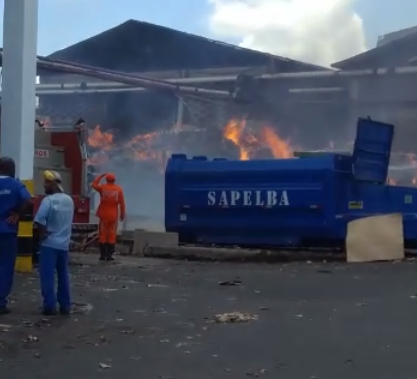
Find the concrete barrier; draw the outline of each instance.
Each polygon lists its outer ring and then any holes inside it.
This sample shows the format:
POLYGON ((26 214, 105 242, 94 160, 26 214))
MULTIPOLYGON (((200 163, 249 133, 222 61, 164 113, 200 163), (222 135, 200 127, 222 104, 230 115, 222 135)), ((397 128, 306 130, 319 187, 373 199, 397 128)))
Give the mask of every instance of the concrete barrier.
POLYGON ((179 242, 178 233, 162 232, 155 232, 138 229, 134 231, 133 240, 133 246, 132 255, 137 256, 144 256, 147 249, 154 246, 170 248, 173 247, 178 247, 179 242))

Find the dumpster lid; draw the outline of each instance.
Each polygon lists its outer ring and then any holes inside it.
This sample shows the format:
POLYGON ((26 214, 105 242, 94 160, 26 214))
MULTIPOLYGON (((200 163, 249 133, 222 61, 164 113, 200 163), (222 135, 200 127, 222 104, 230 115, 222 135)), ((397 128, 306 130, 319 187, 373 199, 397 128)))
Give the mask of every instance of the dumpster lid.
POLYGON ((351 152, 345 151, 339 151, 331 150, 333 151, 327 150, 329 151, 321 150, 318 150, 314 151, 294 151, 292 155, 296 158, 313 158, 325 156, 330 155, 336 155, 351 156, 351 152))
POLYGON ((352 166, 355 179, 363 181, 367 181, 381 183, 386 183, 391 150, 394 134, 394 125, 371 120, 370 118, 359 118, 357 124, 357 133, 352 156, 353 160, 352 166))

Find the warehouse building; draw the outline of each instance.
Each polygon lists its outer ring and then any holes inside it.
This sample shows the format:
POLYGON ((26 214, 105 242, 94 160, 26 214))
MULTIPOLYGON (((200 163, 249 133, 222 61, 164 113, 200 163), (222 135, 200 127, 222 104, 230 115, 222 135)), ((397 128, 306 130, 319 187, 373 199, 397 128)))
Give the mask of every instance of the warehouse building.
MULTIPOLYGON (((206 78, 227 75, 234 77, 239 74, 254 75, 324 70, 324 68, 310 64, 235 46, 144 22, 131 20, 93 37, 51 54, 48 59, 66 61, 102 69, 145 76, 157 79, 166 79, 202 77, 206 78)), ((217 98, 213 100, 203 96, 188 96, 185 107, 181 110, 179 106, 178 97, 170 93, 150 92, 124 92, 89 95, 89 94, 65 96, 43 96, 41 100, 43 111, 51 116, 64 113, 69 117, 73 114, 82 114, 87 118, 103 125, 108 123, 110 128, 130 127, 130 126, 153 129, 157 127, 171 125, 181 116, 183 123, 202 124, 224 124, 236 110, 232 107, 228 110, 226 104, 230 100, 217 98)), ((56 83, 93 82, 92 78, 70 74, 45 72, 41 73, 41 83, 46 84, 56 83)), ((216 89, 228 92, 234 91, 235 80, 225 81, 218 83, 214 80, 203 84, 199 83, 194 86, 216 89)))
POLYGON ((358 55, 333 64, 334 68, 347 71, 358 70, 375 70, 379 68, 385 68, 389 74, 381 76, 376 75, 376 70, 371 74, 355 78, 359 107, 363 115, 367 112, 370 116, 376 113, 381 118, 397 125, 395 143, 395 148, 399 150, 417 152, 413 141, 417 138, 417 113, 416 109, 417 101, 417 74, 401 75, 395 73, 403 67, 411 68, 417 66, 417 26, 405 29, 380 37, 376 47, 358 55))

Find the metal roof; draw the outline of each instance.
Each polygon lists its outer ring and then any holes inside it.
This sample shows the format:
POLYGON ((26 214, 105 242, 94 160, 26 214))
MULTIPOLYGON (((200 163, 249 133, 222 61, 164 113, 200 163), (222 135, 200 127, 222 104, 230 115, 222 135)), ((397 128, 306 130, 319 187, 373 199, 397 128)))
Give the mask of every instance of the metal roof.
POLYGON ((129 20, 104 32, 49 55, 48 58, 74 62, 118 71, 129 72, 199 69, 219 67, 241 67, 265 65, 267 64, 282 72, 325 70, 319 66, 236 46, 145 22, 133 20, 129 20))
POLYGON ((417 26, 407 28, 403 29, 392 32, 379 37, 377 43, 377 47, 381 46, 387 43, 417 32, 417 26))
POLYGON ((390 38, 391 40, 380 45, 361 54, 352 57, 345 60, 334 63, 332 67, 345 70, 345 69, 352 70, 383 67, 392 67, 407 66, 414 63, 417 53, 417 30, 412 30, 407 33, 400 34, 390 38))

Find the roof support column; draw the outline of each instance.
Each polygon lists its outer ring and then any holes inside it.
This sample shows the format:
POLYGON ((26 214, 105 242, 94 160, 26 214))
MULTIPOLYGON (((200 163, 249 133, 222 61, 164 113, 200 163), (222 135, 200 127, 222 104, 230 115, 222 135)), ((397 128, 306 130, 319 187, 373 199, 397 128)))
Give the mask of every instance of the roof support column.
POLYGON ((358 117, 366 117, 362 113, 360 100, 360 83, 358 79, 354 78, 349 78, 347 86, 348 90, 347 109, 347 123, 346 128, 348 136, 348 140, 355 140, 357 121, 358 117))
POLYGON ((16 175, 23 180, 33 180, 34 150, 34 125, 36 109, 36 65, 38 22, 38 0, 4 0, 3 38, 3 58, 1 111, 1 127, 0 152, 2 156, 9 156, 16 160, 16 175))

